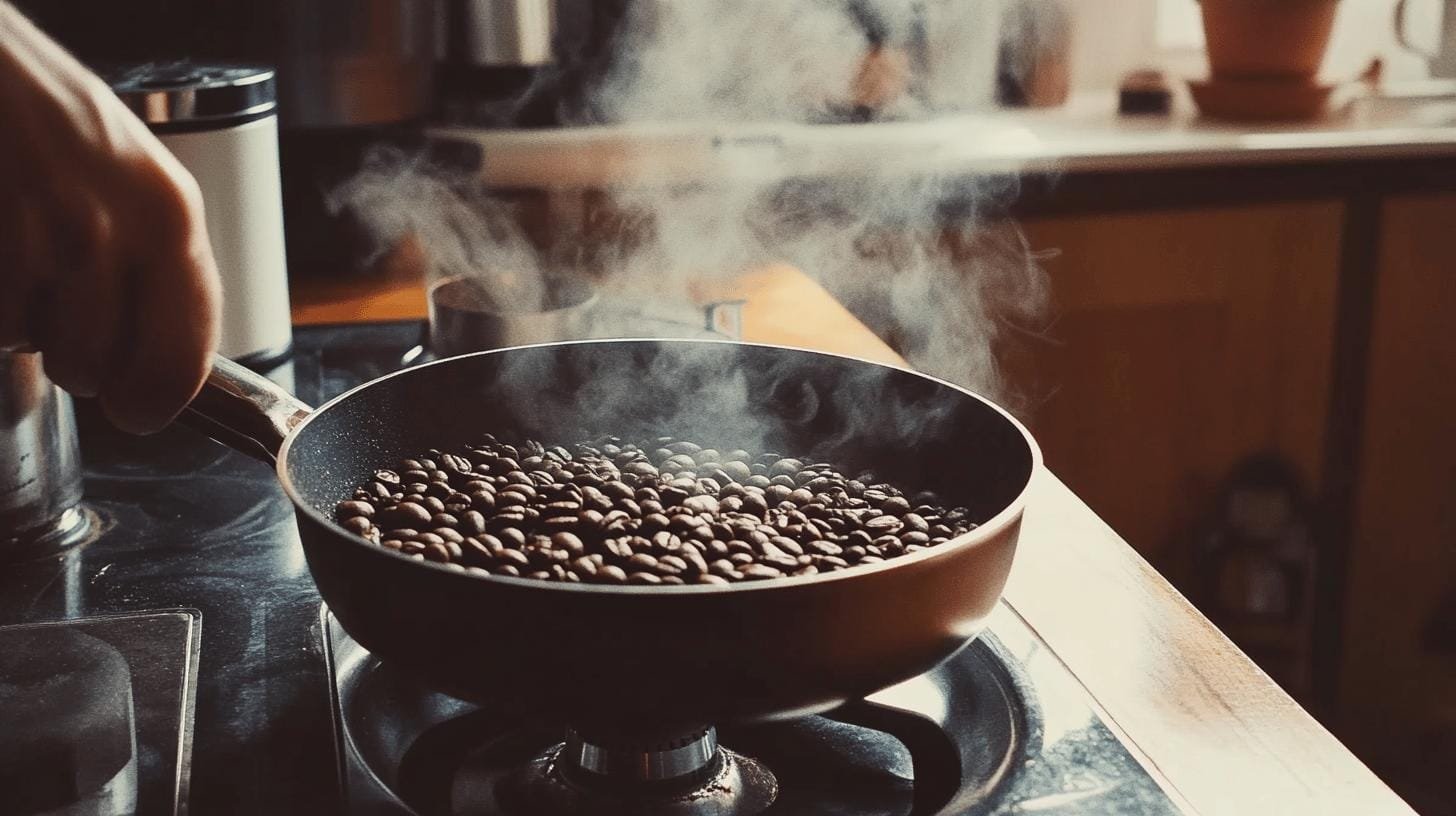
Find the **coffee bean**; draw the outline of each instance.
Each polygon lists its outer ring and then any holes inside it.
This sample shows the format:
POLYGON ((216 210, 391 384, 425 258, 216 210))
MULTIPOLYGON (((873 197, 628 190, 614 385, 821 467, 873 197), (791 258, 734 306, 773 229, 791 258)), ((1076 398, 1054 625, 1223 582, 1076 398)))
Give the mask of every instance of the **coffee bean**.
POLYGON ((337 516, 342 520, 357 517, 371 517, 375 514, 375 509, 374 505, 366 501, 346 501, 340 503, 337 508, 337 516))
POLYGON ((394 528, 417 526, 428 524, 432 514, 423 505, 413 502, 404 502, 381 514, 380 520, 385 527, 394 528))
POLYGON ((629 584, 646 585, 657 585, 662 583, 662 578, 656 574, 645 572, 632 572, 627 575, 627 581, 629 584))
POLYGON ((912 531, 900 534, 900 541, 908 547, 915 546, 924 547, 930 543, 930 538, 925 532, 912 531))
POLYGON ((803 462, 797 459, 789 458, 782 458, 770 464, 768 474, 770 477, 781 476, 791 476, 797 473, 803 466, 803 462))
POLYGON ((845 551, 838 545, 828 541, 822 540, 814 540, 807 543, 805 549, 810 552, 820 555, 831 556, 837 556, 845 551))
POLYGON ((747 494, 742 499, 742 511, 761 518, 768 510, 768 504, 764 495, 758 494, 747 494))
POLYGON ((902 525, 901 521, 893 516, 885 515, 871 518, 863 523, 866 531, 877 535, 881 534, 892 533, 900 529, 902 525))
POLYGON ((709 585, 726 585, 730 583, 727 579, 719 575, 713 574, 705 573, 700 575, 695 579, 697 583, 709 585))
POLYGON ((745 566, 741 567, 739 571, 746 580, 763 580, 783 577, 784 573, 780 569, 764 564, 756 563, 752 563, 745 566))
POLYGON ((556 532, 549 538, 552 546, 574 558, 583 555, 587 549, 581 538, 570 532, 556 532))
POLYGON ((463 541, 464 537, 460 532, 453 528, 449 527, 437 527, 430 532, 447 542, 452 542, 457 544, 463 541))
POLYGON ((647 574, 671 584, 708 575, 716 582, 761 579, 764 569, 787 575, 807 575, 888 559, 943 543, 975 526, 967 508, 941 506, 933 494, 916 494, 914 499, 864 473, 847 479, 833 463, 700 447, 690 441, 664 438, 644 449, 611 437, 550 449, 534 439, 511 445, 485 434, 480 443, 455 452, 435 450, 377 472, 334 510, 342 527, 381 546, 457 569, 532 576, 544 580, 626 583, 630 575, 647 574), (621 576, 601 572, 614 565, 621 576))
POLYGON ((879 508, 882 512, 894 516, 902 516, 906 514, 910 511, 910 505, 908 501, 900 496, 889 496, 882 501, 879 508))

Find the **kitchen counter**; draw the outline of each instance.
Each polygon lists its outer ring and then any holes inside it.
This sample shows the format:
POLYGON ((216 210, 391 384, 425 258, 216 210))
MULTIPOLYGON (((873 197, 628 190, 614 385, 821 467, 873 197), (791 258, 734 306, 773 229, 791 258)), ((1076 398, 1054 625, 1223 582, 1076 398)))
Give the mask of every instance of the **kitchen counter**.
MULTIPOLYGON (((1198 814, 1290 814, 1370 816, 1413 813, 1392 791, 1281 690, 1049 471, 1037 476, 1007 594, 1008 601, 1078 677, 1136 753, 1154 766, 1198 814)), ((813 348, 902 365, 904 361, 807 276, 786 266, 755 271, 712 293, 745 296, 745 336, 748 340, 813 348)), ((423 317, 424 299, 417 279, 399 271, 366 285, 304 280, 295 285, 294 310, 300 324, 423 317)))
POLYGON ((1089 173, 1422 158, 1456 157, 1456 87, 1428 84, 1395 86, 1379 97, 1336 90, 1330 113, 1320 121, 1290 124, 1230 124, 1201 118, 1181 91, 1171 115, 1120 116, 1112 93, 1084 93, 1058 108, 996 111, 922 121, 819 125, 718 123, 609 126, 518 131, 439 126, 430 132, 436 138, 475 144, 482 149, 481 179, 497 187, 562 189, 607 187, 616 184, 731 181, 764 182, 792 178, 831 178, 854 173, 951 175, 1089 173))

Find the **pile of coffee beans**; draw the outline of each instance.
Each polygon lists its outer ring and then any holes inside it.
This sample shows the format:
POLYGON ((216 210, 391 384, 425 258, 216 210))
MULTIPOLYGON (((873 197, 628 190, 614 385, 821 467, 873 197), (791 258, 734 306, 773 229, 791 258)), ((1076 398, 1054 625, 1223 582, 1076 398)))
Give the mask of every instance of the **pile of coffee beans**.
POLYGON ((641 446, 610 437, 564 447, 528 440, 507 443, 490 434, 456 454, 433 450, 378 472, 335 510, 342 527, 383 547, 468 572, 570 582, 649 585, 718 584, 811 575, 875 563, 940 544, 975 527, 966 508, 943 506, 931 492, 911 496, 866 474, 847 478, 835 466, 778 455, 708 449, 689 441, 663 437, 641 446))

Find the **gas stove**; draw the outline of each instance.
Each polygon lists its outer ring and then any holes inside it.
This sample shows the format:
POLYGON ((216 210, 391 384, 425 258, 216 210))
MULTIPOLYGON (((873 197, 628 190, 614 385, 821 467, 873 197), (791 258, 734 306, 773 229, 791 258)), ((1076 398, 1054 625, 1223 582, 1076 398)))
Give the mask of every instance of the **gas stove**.
POLYGON ((1185 813, 1094 712, 1080 686, 1012 609, 1002 604, 993 615, 989 631, 932 671, 825 715, 754 726, 711 728, 669 739, 605 749, 591 738, 549 724, 515 722, 507 712, 489 711, 425 688, 376 660, 349 637, 326 610, 322 610, 343 779, 350 813, 431 816, 530 814, 750 814, 812 816, 959 814, 1130 814, 1148 816, 1185 813), (643 770, 657 771, 659 780, 644 780, 643 770))
MULTIPOLYGON (((620 813, 699 814, 1178 814, 1190 812, 1118 735, 1070 673, 1009 607, 998 608, 987 633, 931 672, 824 715, 753 726, 710 724, 688 734, 585 734, 551 723, 526 722, 433 692, 372 657, 339 627, 317 596, 303 560, 289 506, 269 469, 180 427, 140 440, 113 432, 84 402, 78 409, 86 471, 86 507, 94 517, 90 541, 54 558, 0 569, 0 630, 30 624, 29 634, 62 631, 33 624, 66 621, 117 649, 129 667, 136 708, 135 788, 150 805, 144 812, 417 814, 620 813)), ((313 405, 407 364, 421 336, 420 323, 298 329, 294 359, 271 374, 313 405)))

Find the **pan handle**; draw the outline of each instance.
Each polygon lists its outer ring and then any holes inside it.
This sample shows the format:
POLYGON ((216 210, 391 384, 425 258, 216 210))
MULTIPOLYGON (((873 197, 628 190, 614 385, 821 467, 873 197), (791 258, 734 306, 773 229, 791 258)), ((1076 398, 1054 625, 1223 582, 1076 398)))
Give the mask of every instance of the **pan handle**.
POLYGON ((214 356, 211 371, 200 391, 179 417, 178 421, 230 447, 270 464, 275 463, 279 449, 292 430, 312 412, 312 408, 297 399, 271 380, 235 362, 220 356, 214 356))

